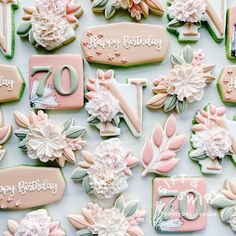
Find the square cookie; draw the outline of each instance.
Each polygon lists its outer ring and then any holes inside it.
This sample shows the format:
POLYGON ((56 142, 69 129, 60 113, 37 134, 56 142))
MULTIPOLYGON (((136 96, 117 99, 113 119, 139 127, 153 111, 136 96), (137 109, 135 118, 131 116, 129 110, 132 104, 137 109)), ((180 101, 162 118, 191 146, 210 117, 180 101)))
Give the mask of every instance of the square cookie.
POLYGON ((83 76, 83 62, 81 56, 76 54, 69 54, 65 55, 35 55, 30 57, 29 65, 30 81, 30 93, 29 98, 31 107, 35 109, 78 109, 82 108, 84 103, 83 76))
POLYGON ((155 178, 153 181, 153 226, 157 231, 162 232, 186 232, 204 230, 206 223, 206 202, 204 197, 206 193, 206 181, 202 178, 192 178, 182 176, 184 177, 168 178, 155 178))

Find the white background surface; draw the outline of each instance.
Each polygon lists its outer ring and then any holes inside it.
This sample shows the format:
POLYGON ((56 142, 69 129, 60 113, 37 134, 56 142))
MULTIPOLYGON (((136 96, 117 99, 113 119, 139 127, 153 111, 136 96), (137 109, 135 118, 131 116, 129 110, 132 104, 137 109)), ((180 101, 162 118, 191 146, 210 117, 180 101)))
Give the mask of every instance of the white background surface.
MULTIPOLYGON (((63 200, 59 203, 48 206, 47 208, 55 220, 60 220, 61 225, 70 236, 75 235, 76 230, 67 221, 66 216, 70 213, 80 213, 82 208, 92 199, 83 191, 81 183, 74 183, 70 177, 72 172, 77 166, 68 164, 63 169, 64 174, 67 182, 67 188, 63 200)), ((22 40, 16 35, 16 43, 15 56, 13 60, 8 61, 0 54, 0 63, 7 63, 19 66, 26 81, 26 89, 23 97, 20 102, 1 105, 5 115, 5 123, 12 123, 15 130, 17 127, 13 119, 13 111, 17 110, 28 114, 30 108, 28 100, 28 59, 30 55, 39 54, 44 54, 46 51, 34 49, 27 40, 22 40)), ((171 67, 169 59, 172 52, 180 52, 184 45, 180 45, 174 35, 168 33, 170 44, 169 52, 165 60, 160 65, 154 64, 128 68, 115 68, 116 79, 121 82, 125 82, 127 77, 135 77, 148 78, 148 86, 144 91, 144 102, 146 103, 153 95, 151 89, 153 80, 161 75, 165 75, 171 67)), ((125 192, 125 196, 139 198, 143 207, 147 210, 147 216, 145 221, 141 226, 146 236, 152 236, 156 234, 152 227, 151 222, 152 176, 141 178, 142 167, 138 166, 133 171, 133 176, 129 180, 129 189, 125 192)), ((91 3, 89 0, 80 1, 84 8, 84 15, 79 19, 80 27, 77 31, 78 38, 69 45, 60 49, 55 52, 56 54, 65 53, 81 53, 80 42, 82 34, 87 26, 118 22, 132 21, 128 14, 124 12, 117 13, 111 20, 106 21, 104 15, 94 14, 90 11, 91 3)), ((126 147, 132 147, 136 155, 139 156, 141 148, 156 122, 164 123, 167 116, 162 110, 154 111, 147 109, 144 105, 143 112, 143 133, 142 137, 138 139, 134 138, 123 121, 121 125, 122 133, 120 137, 126 147)), ((202 48, 206 53, 206 62, 216 64, 216 68, 214 74, 218 76, 222 68, 232 62, 226 60, 224 42, 217 44, 205 28, 201 28, 201 40, 193 46, 195 50, 202 48)), ((89 127, 86 122, 88 116, 85 109, 75 111, 54 111, 48 112, 50 118, 54 119, 58 122, 62 122, 71 117, 75 118, 78 123, 88 129, 85 138, 88 143, 84 150, 92 151, 102 140, 97 130, 89 127)), ((197 109, 203 108, 209 102, 222 106, 215 82, 205 89, 205 96, 201 102, 190 105, 184 114, 177 116, 179 131, 186 132, 189 140, 192 119, 197 109)), ((30 160, 27 155, 17 148, 18 140, 14 135, 7 145, 8 152, 0 166, 2 168, 9 167, 21 164, 35 164, 36 162, 30 160)), ((177 154, 181 160, 180 164, 173 170, 172 175, 203 176, 200 171, 198 165, 190 160, 187 154, 190 146, 188 141, 183 150, 177 154)), ((206 178, 208 192, 219 189, 223 184, 224 179, 235 177, 236 170, 230 160, 225 159, 223 163, 223 174, 204 177, 206 178)), ((232 231, 228 225, 224 225, 217 215, 207 217, 207 226, 205 230, 200 232, 190 233, 196 235, 233 235, 232 231)), ((16 211, 12 212, 0 212, 0 235, 6 229, 7 219, 13 219, 22 218, 27 211, 16 211)), ((139 23, 158 24, 166 26, 167 22, 166 14, 162 18, 152 15, 148 18, 139 23)), ((106 69, 111 67, 95 65, 89 65, 85 60, 85 77, 90 76, 94 76, 97 68, 106 69)), ((22 7, 33 3, 34 1, 26 0, 21 0, 20 7, 15 16, 16 27, 21 21, 21 17, 23 13, 22 7)), ((227 107, 227 114, 229 118, 236 114, 236 107, 227 107)), ((208 212, 212 214, 216 213, 216 210, 208 206, 208 212)), ((111 205, 111 201, 103 203, 111 205)))

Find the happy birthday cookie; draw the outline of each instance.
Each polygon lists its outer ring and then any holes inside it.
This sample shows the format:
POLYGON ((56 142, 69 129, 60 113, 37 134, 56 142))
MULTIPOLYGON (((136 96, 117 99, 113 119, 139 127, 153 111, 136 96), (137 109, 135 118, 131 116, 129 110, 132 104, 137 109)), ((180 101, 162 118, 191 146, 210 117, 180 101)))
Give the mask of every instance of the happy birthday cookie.
POLYGON ((64 236, 65 232, 61 229, 59 227, 59 222, 57 221, 53 221, 51 217, 45 209, 40 209, 38 210, 32 211, 26 214, 22 219, 16 220, 8 220, 8 225, 7 223, 8 230, 3 233, 4 236, 28 235, 37 236, 43 235, 52 236, 64 236))
POLYGON ((217 107, 212 104, 208 104, 204 109, 198 111, 193 121, 191 140, 192 149, 189 153, 190 158, 200 164, 202 173, 211 174, 218 174, 222 173, 222 163, 225 158, 230 158, 235 165, 236 163, 236 147, 235 136, 236 122, 233 120, 228 120, 225 115, 226 111, 225 107, 217 107))
POLYGON ((36 0, 36 5, 23 8, 25 15, 21 18, 25 21, 20 24, 18 28, 17 33, 20 37, 25 38, 27 37, 32 45, 36 47, 41 47, 49 51, 55 50, 63 46, 68 44, 76 38, 76 29, 78 26, 78 18, 82 15, 83 11, 80 5, 73 0, 36 0))
POLYGON ((15 111, 14 116, 16 124, 21 128, 13 132, 19 138, 20 142, 18 147, 27 152, 27 154, 31 159, 35 160, 39 160, 44 163, 47 163, 52 161, 56 161, 59 166, 62 167, 65 165, 65 162, 74 163, 76 162, 76 151, 81 149, 86 143, 82 138, 82 137, 86 131, 83 127, 75 125, 75 121, 72 118, 68 120, 62 125, 56 125, 52 120, 48 119, 48 115, 41 110, 37 114, 31 111, 28 117, 22 113, 15 111))
POLYGON ((172 68, 167 76, 161 76, 153 82, 154 86, 153 91, 156 95, 154 96, 148 101, 147 106, 152 109, 158 109, 163 107, 164 112, 168 112, 174 110, 180 113, 184 112, 188 104, 196 101, 200 101, 204 95, 204 88, 216 78, 212 75, 212 71, 215 66, 210 64, 205 64, 204 61, 205 56, 202 50, 194 52, 191 46, 187 45, 184 48, 181 54, 173 54, 171 57, 172 68))
POLYGON ((225 35, 226 15, 226 0, 215 0, 214 2, 209 0, 168 0, 168 17, 170 21, 167 26, 168 31, 177 34, 179 42, 195 42, 199 40, 200 36, 199 29, 201 28, 202 24, 206 25, 209 32, 212 36, 215 41, 220 42, 224 39, 225 35))
POLYGON ((160 62, 164 59, 168 49, 168 38, 164 29, 160 26, 156 25, 152 25, 132 23, 116 23, 116 24, 88 27, 85 32, 81 44, 86 58, 88 62, 120 66, 128 66, 154 62, 160 62))
POLYGON ((147 79, 140 79, 136 78, 132 79, 128 79, 128 83, 120 83, 115 79, 113 70, 109 70, 104 72, 101 70, 97 70, 97 78, 89 77, 88 81, 86 85, 88 92, 84 95, 88 101, 86 104, 86 109, 90 116, 88 120, 89 124, 96 127, 100 132, 100 136, 116 136, 120 134, 120 128, 118 128, 120 123, 120 119, 123 118, 128 126, 135 137, 141 136, 142 130, 142 90, 147 84, 147 79))
POLYGON ((139 208, 139 200, 125 200, 123 196, 120 196, 115 202, 113 207, 109 208, 103 208, 99 205, 92 202, 88 203, 87 207, 83 208, 81 215, 74 214, 68 215, 68 221, 78 230, 76 234, 81 235, 116 235, 139 236, 145 235, 139 226, 144 220, 146 214, 145 210, 139 208))
POLYGON ((128 186, 127 181, 128 177, 132 176, 131 168, 138 164, 138 159, 134 157, 132 151, 125 151, 123 150, 121 141, 117 138, 104 141, 97 147, 93 153, 85 151, 82 152, 82 160, 79 164, 79 168, 73 171, 72 176, 73 181, 82 181, 84 189, 88 194, 93 193, 96 197, 100 199, 104 199, 111 198, 123 192, 128 186))

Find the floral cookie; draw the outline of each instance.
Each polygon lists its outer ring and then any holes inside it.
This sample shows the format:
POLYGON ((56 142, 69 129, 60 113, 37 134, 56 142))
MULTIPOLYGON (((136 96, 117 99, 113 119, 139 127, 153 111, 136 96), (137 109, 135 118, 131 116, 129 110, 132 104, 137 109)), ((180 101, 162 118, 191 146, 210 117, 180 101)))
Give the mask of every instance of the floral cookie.
POLYGON ((226 0, 217 0, 213 1, 207 0, 168 0, 168 17, 170 21, 167 26, 167 30, 176 34, 179 42, 195 42, 199 40, 200 36, 199 29, 201 28, 202 24, 206 24, 209 32, 212 36, 215 41, 220 42, 224 39, 225 32, 226 16, 226 0))
POLYGON ((64 177, 60 169, 60 168, 43 167, 25 166, 18 166, 13 168, 1 169, 0 172, 0 210, 21 210, 33 208, 46 205, 60 201, 64 195, 66 183, 65 182, 64 177))
POLYGON ((65 232, 61 229, 59 227, 59 222, 55 221, 52 221, 52 219, 48 214, 47 210, 41 209, 33 211, 32 211, 26 214, 26 216, 20 220, 8 220, 8 231, 4 232, 4 236, 57 236, 64 236, 65 232))
POLYGON ((161 232, 187 232, 203 230, 206 224, 206 202, 205 198, 206 190, 206 184, 205 179, 201 178, 193 178, 182 176, 183 177, 159 178, 155 178, 153 182, 153 226, 156 231, 161 232))
POLYGON ((113 207, 105 209, 95 203, 90 202, 85 209, 84 207, 81 215, 68 215, 68 221, 78 230, 77 234, 81 236, 91 235, 101 236, 105 235, 114 236, 118 235, 137 236, 142 236, 144 235, 143 231, 139 228, 139 224, 143 222, 146 213, 145 210, 138 208, 139 204, 139 200, 126 201, 123 196, 120 196, 115 202, 113 207))
POLYGON ((0 21, 0 50, 3 54, 6 57, 10 59, 14 56, 15 39, 15 35, 14 24, 15 26, 14 17, 14 12, 19 6, 19 1, 17 0, 1 0, 0 3, 0 16, 1 14, 0 21))
POLYGON ((165 125, 164 130, 160 123, 157 123, 154 129, 150 138, 147 138, 146 142, 142 150, 141 155, 141 162, 144 168, 142 175, 143 176, 149 173, 155 173, 161 175, 167 174, 176 167, 180 160, 179 158, 176 158, 176 153, 184 146, 185 142, 185 134, 176 135, 177 128, 177 124, 176 119, 174 115, 170 115, 165 125))
POLYGON ((150 10, 153 13, 157 15, 162 16, 164 12, 164 9, 162 0, 93 0, 92 7, 93 12, 105 12, 105 16, 107 20, 108 19, 110 18, 115 14, 117 10, 127 10, 130 14, 132 18, 134 18, 139 21, 141 20, 142 16, 146 17, 150 16, 149 15, 150 10))
POLYGON ((80 126, 76 126, 74 119, 70 119, 66 121, 63 125, 59 126, 55 125, 53 121, 49 119, 47 114, 40 110, 37 114, 31 111, 29 117, 19 112, 14 112, 15 122, 20 128, 13 133, 21 140, 18 147, 26 151, 30 159, 39 159, 41 162, 46 163, 50 161, 56 161, 60 167, 64 166, 66 161, 71 163, 75 163, 76 159, 75 152, 81 149, 86 143, 82 138, 85 132, 84 128, 80 126))
POLYGON ((120 122, 120 118, 123 118, 129 127, 131 131, 135 137, 140 137, 142 132, 142 88, 147 85, 147 79, 128 79, 128 84, 122 83, 118 83, 114 77, 114 70, 109 70, 105 72, 101 70, 97 70, 97 78, 89 78, 86 86, 89 91, 84 95, 88 101, 86 105, 86 109, 90 116, 88 120, 88 124, 95 126, 100 132, 100 136, 116 136, 120 134, 120 128, 118 128, 120 122))
POLYGON ((83 13, 81 6, 72 0, 36 0, 36 6, 23 7, 25 14, 23 17, 24 22, 18 27, 17 34, 23 38, 27 37, 32 45, 36 47, 41 47, 49 51, 55 50, 63 46, 68 44, 76 38, 76 32, 75 30, 78 26, 78 19, 83 13))
POLYGON ((218 174, 222 172, 222 162, 224 158, 231 157, 232 162, 236 165, 236 150, 235 135, 236 123, 233 119, 232 121, 226 119, 225 115, 226 111, 225 107, 217 107, 212 104, 210 104, 203 109, 204 110, 199 110, 196 115, 193 121, 191 140, 192 150, 188 153, 191 159, 198 162, 201 167, 202 173, 211 174, 218 174))
POLYGON ((212 194, 212 198, 210 202, 210 205, 215 208, 219 210, 219 215, 222 222, 226 224, 229 224, 233 231, 236 232, 236 181, 234 180, 226 180, 222 189, 217 193, 216 194, 212 194))
POLYGON ((128 186, 127 181, 128 177, 132 176, 131 168, 138 164, 138 159, 134 157, 132 151, 124 151, 122 148, 120 139, 115 138, 104 141, 95 149, 94 154, 83 150, 82 155, 83 161, 79 163, 79 167, 72 174, 72 179, 75 181, 82 181, 84 189, 88 193, 93 193, 96 197, 100 199, 104 199, 111 198, 119 194, 125 190, 128 186))
POLYGON ((201 49, 195 52, 193 50, 188 44, 183 50, 182 55, 174 54, 171 57, 171 61, 173 68, 167 76, 162 76, 158 79, 154 81, 154 86, 153 91, 156 95, 149 100, 146 106, 153 109, 158 109, 163 107, 164 112, 168 112, 175 109, 178 113, 182 113, 186 108, 188 104, 196 101, 200 101, 203 97, 204 93, 204 88, 211 82, 215 80, 215 77, 211 73, 215 65, 204 64, 204 55, 201 49))

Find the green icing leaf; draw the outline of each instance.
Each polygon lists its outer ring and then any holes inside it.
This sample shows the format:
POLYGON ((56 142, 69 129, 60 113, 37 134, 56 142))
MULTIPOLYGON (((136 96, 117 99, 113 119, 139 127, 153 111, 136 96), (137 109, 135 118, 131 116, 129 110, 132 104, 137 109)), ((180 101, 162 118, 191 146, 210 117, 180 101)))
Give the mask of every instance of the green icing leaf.
POLYGON ((23 149, 27 149, 26 145, 27 141, 26 139, 23 139, 18 145, 19 148, 23 149))
POLYGON ((92 9, 97 10, 95 9, 100 10, 104 10, 108 1, 109 0, 94 0, 92 4, 92 9))
POLYGON ((176 106, 177 111, 179 114, 184 112, 186 110, 187 104, 186 100, 182 100, 184 101, 177 101, 176 106))
POLYGON ((34 46, 37 44, 36 40, 35 40, 33 35, 33 31, 30 31, 29 35, 29 39, 30 43, 34 46))
POLYGON ((185 63, 184 59, 180 56, 176 54, 175 56, 174 53, 171 57, 171 62, 175 65, 181 65, 185 63))
POLYGON ((86 175, 87 177, 87 171, 86 169, 78 168, 74 170, 71 177, 74 181, 81 181, 86 175))
POLYGON ((219 196, 212 200, 211 205, 216 208, 223 208, 228 207, 235 206, 235 202, 227 198, 223 195, 221 196, 219 196))
POLYGON ((138 207, 139 203, 139 201, 137 200, 135 201, 133 201, 129 203, 125 206, 124 213, 125 217, 129 217, 133 215, 136 211, 138 207))
POLYGON ((223 222, 225 222, 229 221, 232 215, 235 211, 235 206, 231 207, 230 207, 223 209, 220 213, 220 217, 223 222))
POLYGON ((79 236, 93 236, 92 232, 88 229, 83 229, 78 231, 75 233, 79 236))
POLYGON ((113 4, 113 0, 109 0, 106 5, 105 10, 105 16, 107 19, 111 18, 114 14, 116 9, 115 8, 113 4))
POLYGON ((98 119, 91 116, 90 116, 87 121, 90 125, 97 125, 98 124, 102 122, 98 119))
POLYGON ((83 188, 85 189, 86 193, 90 193, 92 190, 90 183, 90 179, 88 175, 84 177, 83 180, 83 188))
POLYGON ((177 101, 177 97, 173 95, 174 96, 170 95, 167 99, 164 106, 164 111, 167 112, 168 112, 174 109, 178 100, 177 101))
POLYGON ((203 160, 207 158, 207 156, 204 151, 199 149, 196 149, 192 151, 189 153, 190 158, 194 160, 203 160))
POLYGON ((112 121, 112 124, 117 127, 118 127, 118 126, 120 122, 120 117, 118 115, 116 116, 115 117, 112 121))
POLYGON ((193 59, 193 50, 191 46, 189 45, 187 45, 183 50, 183 55, 184 59, 187 64, 191 64, 191 63, 193 59))
POLYGON ((25 23, 20 24, 17 30, 17 34, 21 37, 27 37, 29 34, 29 32, 32 26, 31 22, 25 22, 27 23, 23 22, 25 23))
POLYGON ((185 23, 186 22, 180 21, 177 19, 173 19, 170 23, 169 21, 168 27, 173 28, 175 28, 183 26, 185 23))
POLYGON ((18 130, 14 131, 14 133, 20 140, 25 139, 27 135, 29 132, 29 130, 27 129, 16 129, 18 130))
POLYGON ((114 206, 120 210, 120 212, 124 212, 123 211, 125 204, 125 200, 123 196, 120 196, 120 198, 119 196, 115 202, 114 206))
POLYGON ((80 126, 72 126, 74 127, 70 127, 66 132, 66 137, 71 139, 75 139, 81 137, 85 132, 86 131, 85 128, 84 128, 80 126))
POLYGON ((64 128, 63 132, 67 131, 70 127, 74 125, 75 123, 73 118, 72 118, 68 120, 63 124, 64 128))

